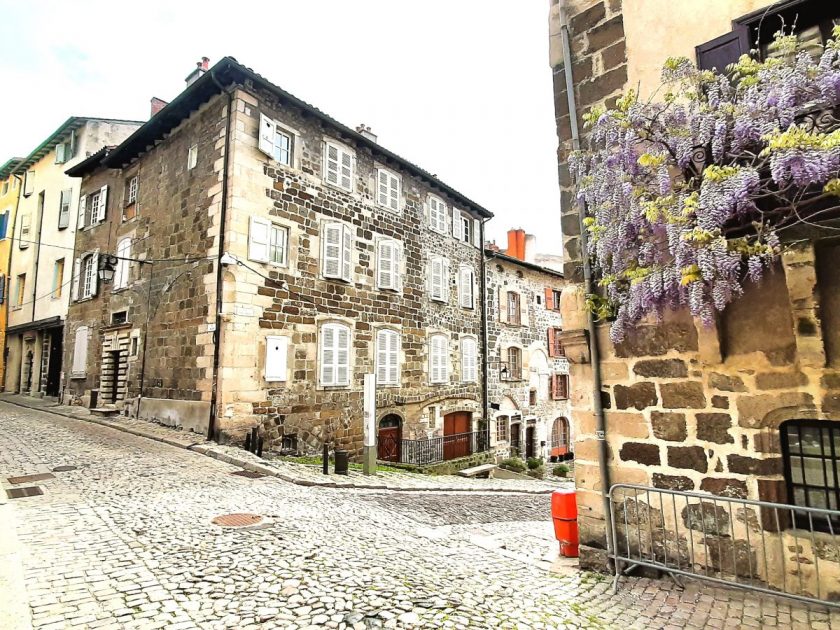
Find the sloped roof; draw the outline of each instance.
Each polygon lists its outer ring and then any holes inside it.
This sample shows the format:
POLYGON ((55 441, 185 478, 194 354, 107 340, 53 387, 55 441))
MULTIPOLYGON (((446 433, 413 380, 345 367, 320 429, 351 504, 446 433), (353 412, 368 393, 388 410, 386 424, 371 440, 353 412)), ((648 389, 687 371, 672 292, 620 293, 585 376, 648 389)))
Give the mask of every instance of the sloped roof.
POLYGON ((13 157, 6 161, 0 168, 0 180, 5 180, 13 173, 16 168, 21 162, 24 158, 17 157, 13 157))

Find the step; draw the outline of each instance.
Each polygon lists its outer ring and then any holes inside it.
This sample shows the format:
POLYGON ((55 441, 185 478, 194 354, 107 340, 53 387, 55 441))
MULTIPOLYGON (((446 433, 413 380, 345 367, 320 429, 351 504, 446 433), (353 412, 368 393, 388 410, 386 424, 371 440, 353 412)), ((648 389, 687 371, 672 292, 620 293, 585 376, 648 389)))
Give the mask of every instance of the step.
POLYGON ((489 464, 484 464, 470 468, 464 469, 457 472, 457 475, 465 477, 474 477, 490 473, 493 470, 497 468, 497 464, 491 464, 487 463, 489 464))
POLYGON ((98 416, 107 417, 114 416, 118 414, 119 410, 115 408, 109 407, 98 407, 96 408, 92 408, 89 410, 91 414, 98 416))

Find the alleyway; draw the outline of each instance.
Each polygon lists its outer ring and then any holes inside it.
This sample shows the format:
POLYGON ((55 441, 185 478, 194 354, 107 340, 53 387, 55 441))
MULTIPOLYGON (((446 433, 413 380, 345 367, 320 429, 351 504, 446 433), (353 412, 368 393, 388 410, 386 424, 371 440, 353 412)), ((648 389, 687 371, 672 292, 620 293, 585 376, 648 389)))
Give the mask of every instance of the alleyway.
POLYGON ((198 454, 89 423, 0 403, 0 468, 4 488, 12 488, 6 477, 49 472, 59 465, 76 467, 37 483, 44 495, 0 501, 0 551, 14 547, 20 566, 19 592, 14 592, 14 567, 6 567, 12 584, 5 592, 29 602, 34 628, 180 628, 315 627, 588 628, 743 627, 840 628, 840 614, 802 608, 780 600, 762 600, 740 593, 691 585, 682 594, 665 581, 628 580, 614 597, 608 579, 590 573, 561 577, 547 573, 541 561, 553 547, 547 496, 511 494, 403 493, 301 487, 273 478, 251 479, 230 474, 237 468, 198 454), (227 529, 210 523, 215 516, 243 511, 268 517, 261 528, 227 529))

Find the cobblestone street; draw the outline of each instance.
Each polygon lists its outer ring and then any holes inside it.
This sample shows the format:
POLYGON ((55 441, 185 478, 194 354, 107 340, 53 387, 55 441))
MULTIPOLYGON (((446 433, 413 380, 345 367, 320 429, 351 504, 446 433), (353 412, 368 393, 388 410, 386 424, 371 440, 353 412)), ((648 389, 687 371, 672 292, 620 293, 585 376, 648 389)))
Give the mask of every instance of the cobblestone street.
POLYGON ((549 519, 549 496, 508 493, 412 493, 304 487, 270 477, 255 479, 233 475, 236 467, 192 452, 94 424, 0 403, 0 468, 4 489, 38 484, 44 495, 0 501, 0 537, 15 536, 22 577, 20 596, 29 602, 32 626, 39 628, 357 628, 382 627, 449 628, 678 628, 735 628, 739 627, 820 628, 840 627, 840 614, 742 593, 690 584, 685 591, 676 590, 670 582, 628 578, 615 596, 608 577, 583 573, 561 576, 546 571, 547 561, 556 550, 549 519), (243 529, 223 528, 211 522, 214 517, 230 513, 256 513, 266 518, 257 527, 243 529), (34 483, 12 485, 7 477, 50 472, 60 466, 76 467, 34 483))

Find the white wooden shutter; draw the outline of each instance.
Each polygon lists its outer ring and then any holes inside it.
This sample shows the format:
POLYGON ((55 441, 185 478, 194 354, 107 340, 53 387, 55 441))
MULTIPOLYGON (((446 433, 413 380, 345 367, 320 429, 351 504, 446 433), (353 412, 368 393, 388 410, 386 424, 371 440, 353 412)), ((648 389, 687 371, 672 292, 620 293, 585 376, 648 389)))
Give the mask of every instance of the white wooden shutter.
POLYGON ((88 326, 80 326, 76 331, 74 346, 74 350, 72 366, 72 376, 77 377, 85 376, 86 370, 89 331, 88 326))
POLYGON ((98 283, 99 252, 97 250, 92 256, 91 266, 93 267, 91 272, 92 276, 90 284, 91 288, 91 296, 97 295, 98 283))
POLYGON ((262 113, 260 113, 260 125, 258 145, 260 151, 274 158, 274 142, 276 131, 276 123, 262 113))
POLYGON ((378 169, 377 174, 377 200, 378 204, 394 211, 399 211, 400 187, 400 181, 398 176, 384 169, 378 169))
POLYGON ((345 150, 340 150, 341 158, 341 173, 340 186, 347 190, 352 190, 353 172, 353 155, 345 150))
POLYGON ((381 240, 378 244, 377 269, 377 287, 383 289, 396 289, 394 269, 395 263, 396 245, 393 241, 387 240, 381 240))
POLYGON ((271 224, 270 221, 257 217, 252 216, 250 219, 248 257, 251 260, 261 262, 269 262, 269 244, 271 224))
POLYGON ((444 258, 442 261, 442 286, 443 284, 442 298, 444 302, 448 302, 449 298, 450 282, 450 267, 448 259, 444 258))
POLYGON ((63 229, 69 227, 69 217, 72 194, 72 189, 66 189, 61 191, 60 198, 60 209, 58 223, 58 228, 63 229))
POLYGON ((430 259, 430 298, 438 300, 443 300, 443 285, 444 281, 443 276, 443 259, 436 256, 430 259))
POLYGON ((464 382, 473 382, 477 381, 477 350, 476 341, 471 338, 464 338, 461 343, 462 357, 462 372, 461 377, 464 382))
POLYGON ((87 205, 87 195, 82 195, 80 198, 78 210, 78 215, 77 228, 80 229, 85 226, 85 216, 87 205))
POLYGON ((118 259, 113 282, 113 289, 118 289, 123 288, 128 285, 129 264, 130 250, 131 242, 130 238, 125 238, 118 242, 116 253, 118 259))
POLYGON ((67 161, 66 154, 66 146, 64 143, 60 143, 55 146, 55 154, 56 152, 55 163, 57 164, 61 164, 67 161))
POLYGON ((482 247, 480 229, 480 221, 477 219, 473 219, 473 246, 480 248, 482 247))
POLYGON ((322 385, 333 385, 335 381, 335 361, 336 327, 332 325, 324 325, 321 330, 321 342, 319 362, 320 364, 320 380, 322 385))
POLYGON ((337 364, 336 375, 336 385, 349 385, 350 357, 350 332, 348 327, 344 326, 338 326, 336 359, 337 364))
POLYGON ((394 249, 393 284, 395 289, 402 292, 402 283, 401 262, 403 250, 402 243, 394 242, 394 249))
POLYGON ((107 201, 108 186, 104 185, 100 190, 98 205, 96 213, 96 221, 100 222, 104 220, 107 201))
POLYGON ((339 223, 325 223, 324 228, 322 254, 323 276, 330 278, 341 278, 342 254, 343 226, 339 223))
POLYGON ((457 208, 453 207, 452 210, 452 233, 454 238, 458 240, 463 240, 464 236, 463 229, 463 224, 460 212, 457 208))
POLYGON ((341 278, 347 282, 351 282, 352 272, 352 234, 349 226, 342 226, 342 259, 341 278))
POLYGON ((448 381, 448 359, 447 340, 445 336, 441 335, 434 335, 431 339, 431 370, 432 382, 441 383, 448 381))
POLYGON ((499 287, 498 292, 499 321, 503 323, 507 323, 509 318, 508 315, 508 298, 506 289, 503 287, 499 287))
POLYGON ((82 258, 75 258, 74 267, 72 275, 72 285, 71 294, 72 300, 77 301, 79 298, 79 290, 82 271, 82 258))
POLYGON ((326 143, 325 151, 324 172, 324 176, 327 182, 334 185, 340 185, 340 169, 339 164, 340 156, 338 147, 330 143, 326 143))
POLYGON ((381 384, 392 385, 399 383, 398 362, 399 364, 399 334, 394 331, 385 329, 387 330, 380 330, 377 335, 377 363, 376 368, 377 382, 381 384))
POLYGON ((474 304, 473 287, 474 289, 474 275, 473 270, 468 267, 461 267, 459 274, 459 306, 466 308, 473 308, 474 304))
POLYGON ((390 336, 390 342, 388 348, 388 355, 387 359, 388 369, 388 382, 394 384, 398 384, 400 380, 399 377, 399 363, 400 341, 399 333, 393 332, 390 336))
POLYGON ((271 382, 286 382, 287 362, 288 338, 283 336, 266 336, 265 380, 271 382))

